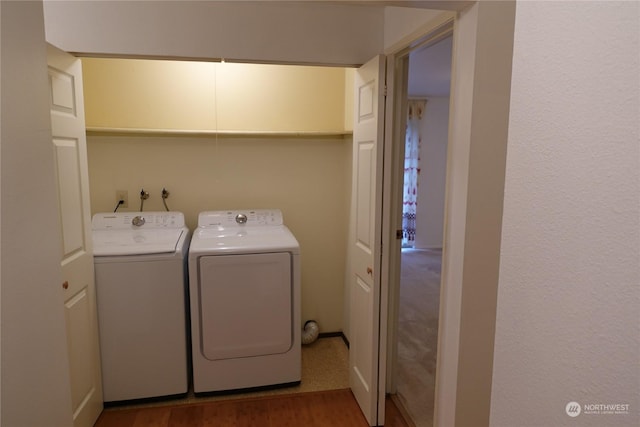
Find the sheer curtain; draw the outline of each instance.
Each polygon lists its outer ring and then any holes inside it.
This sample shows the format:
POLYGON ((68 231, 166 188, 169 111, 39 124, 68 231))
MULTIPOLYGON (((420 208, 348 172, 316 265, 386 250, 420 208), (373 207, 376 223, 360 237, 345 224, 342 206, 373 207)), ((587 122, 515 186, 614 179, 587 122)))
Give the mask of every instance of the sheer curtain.
POLYGON ((414 247, 416 228, 416 215, 417 197, 418 177, 420 172, 419 161, 419 155, 421 139, 420 130, 420 124, 426 105, 426 100, 409 100, 407 110, 407 124, 405 142, 404 186, 403 205, 403 232, 402 247, 414 247))

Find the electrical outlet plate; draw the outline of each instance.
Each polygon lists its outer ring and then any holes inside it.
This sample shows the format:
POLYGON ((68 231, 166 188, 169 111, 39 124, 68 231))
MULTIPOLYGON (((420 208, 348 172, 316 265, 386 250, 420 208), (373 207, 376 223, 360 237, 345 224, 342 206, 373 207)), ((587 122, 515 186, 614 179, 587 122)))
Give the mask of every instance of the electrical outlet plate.
POLYGON ((128 208, 128 191, 124 190, 116 190, 116 203, 117 203, 121 200, 125 201, 124 202, 120 207, 124 208, 128 208))

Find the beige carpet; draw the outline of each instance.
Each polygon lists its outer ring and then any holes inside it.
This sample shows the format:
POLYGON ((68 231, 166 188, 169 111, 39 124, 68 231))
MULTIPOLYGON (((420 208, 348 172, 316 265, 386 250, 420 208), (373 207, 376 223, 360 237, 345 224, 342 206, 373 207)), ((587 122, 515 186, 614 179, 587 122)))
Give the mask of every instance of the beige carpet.
POLYGON ((341 337, 330 337, 328 338, 321 338, 309 345, 302 345, 302 379, 300 385, 250 392, 195 396, 192 390, 184 398, 164 399, 126 404, 118 404, 109 407, 109 410, 115 410, 164 405, 189 404, 209 401, 233 399, 270 395, 286 394, 343 389, 349 387, 348 372, 348 350, 341 337))
POLYGON ((418 250, 404 249, 402 255, 398 344, 398 366, 397 397, 417 427, 431 427, 433 423, 433 416, 439 306, 440 276, 442 251, 438 250, 418 250))

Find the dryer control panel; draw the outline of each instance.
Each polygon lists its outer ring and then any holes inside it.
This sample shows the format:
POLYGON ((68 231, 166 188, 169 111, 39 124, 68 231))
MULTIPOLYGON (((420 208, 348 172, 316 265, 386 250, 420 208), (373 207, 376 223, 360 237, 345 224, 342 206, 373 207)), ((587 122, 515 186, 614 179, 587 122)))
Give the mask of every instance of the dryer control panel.
POLYGON ((184 215, 180 212, 151 212, 127 212, 105 213, 99 213, 94 215, 92 221, 92 230, 98 230, 123 229, 164 229, 181 228, 185 227, 184 215))
POLYGON ((283 225, 283 219, 282 212, 277 209, 263 209, 259 210, 240 210, 218 211, 208 211, 199 213, 198 224, 199 227, 222 227, 227 228, 231 227, 272 226, 276 226, 283 225))

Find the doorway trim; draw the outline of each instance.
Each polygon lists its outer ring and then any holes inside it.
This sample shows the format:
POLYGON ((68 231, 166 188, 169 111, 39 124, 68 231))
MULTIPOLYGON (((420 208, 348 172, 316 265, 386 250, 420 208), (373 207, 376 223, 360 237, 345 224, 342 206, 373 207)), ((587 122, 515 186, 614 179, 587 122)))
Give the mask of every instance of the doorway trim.
POLYGON ((387 78, 388 86, 386 116, 387 123, 392 123, 385 130, 385 164, 383 182, 384 194, 389 195, 383 199, 383 248, 387 248, 387 256, 383 257, 382 275, 383 291, 387 296, 388 304, 381 306, 388 311, 380 314, 387 317, 387 330, 380 333, 387 337, 386 354, 386 363, 380 365, 381 375, 384 368, 386 380, 386 393, 395 393, 397 386, 397 346, 401 261, 401 241, 396 238, 396 232, 400 227, 402 215, 402 189, 404 170, 404 132, 406 125, 406 108, 407 100, 409 55, 414 51, 431 46, 453 34, 455 15, 451 14, 436 22, 415 40, 409 42, 395 52, 387 54, 387 78))
POLYGON ((389 240, 388 278, 389 282, 389 313, 388 320, 389 354, 387 362, 387 392, 394 392, 396 387, 396 372, 397 348, 396 341, 398 317, 401 261, 400 257, 401 245, 396 237, 396 231, 401 228, 402 210, 402 190, 405 148, 404 143, 404 130, 406 126, 406 108, 407 100, 409 55, 413 52, 433 45, 453 34, 453 18, 446 22, 389 58, 387 66, 394 69, 394 92, 391 98, 394 127, 390 131, 391 145, 388 155, 390 160, 387 179, 389 183, 389 211, 388 215, 390 231, 386 235, 389 240))
MULTIPOLYGON (((481 427, 490 425, 491 396, 502 224, 502 215, 507 148, 516 2, 475 2, 456 14, 453 25, 452 79, 451 84, 443 249, 434 412, 434 426, 472 425, 481 427)), ((397 123, 394 105, 398 69, 392 66, 388 70, 387 125, 385 139, 385 162, 383 191, 388 195, 383 200, 382 316, 389 316, 390 272, 395 233, 392 220, 392 176, 389 169, 397 123)), ((420 38, 416 39, 391 52, 387 52, 389 64, 395 64, 396 57, 420 38)), ((381 349, 380 377, 385 379, 389 346, 381 349)), ((430 34, 443 24, 442 20, 425 29, 424 35, 430 34)), ((381 343, 388 340, 389 326, 381 330, 381 343)))

